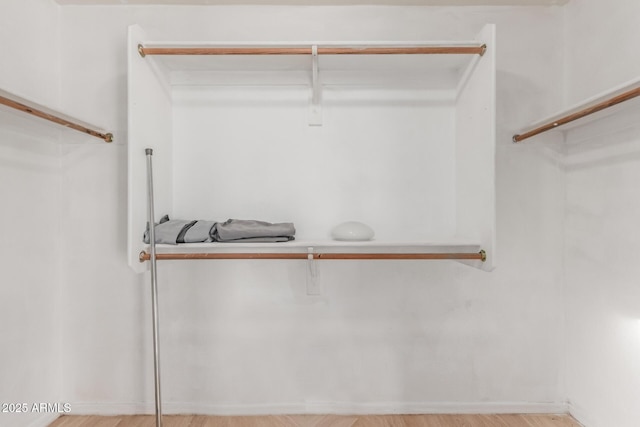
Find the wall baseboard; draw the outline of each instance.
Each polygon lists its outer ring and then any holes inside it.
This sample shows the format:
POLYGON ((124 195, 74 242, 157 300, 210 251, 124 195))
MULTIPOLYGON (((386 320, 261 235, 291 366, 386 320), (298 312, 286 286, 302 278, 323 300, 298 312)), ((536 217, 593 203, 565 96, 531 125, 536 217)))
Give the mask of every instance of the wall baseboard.
POLYGON ((578 405, 576 405, 569 401, 568 406, 568 411, 570 415, 584 427, 591 427, 595 425, 590 422, 589 418, 584 410, 578 405))
MULTIPOLYGON (((445 414, 449 413, 464 414, 517 413, 541 413, 562 414, 570 412, 567 404, 563 402, 534 403, 528 402, 386 402, 363 403, 343 402, 308 402, 265 404, 219 404, 176 402, 164 402, 163 407, 163 414, 235 415, 305 414, 445 414)), ((141 402, 103 403, 82 402, 70 404, 72 409, 70 415, 112 415, 135 414, 153 414, 155 410, 154 404, 141 402)))
POLYGON ((46 427, 58 418, 61 414, 57 413, 46 413, 41 415, 30 423, 29 423, 27 427, 46 427))

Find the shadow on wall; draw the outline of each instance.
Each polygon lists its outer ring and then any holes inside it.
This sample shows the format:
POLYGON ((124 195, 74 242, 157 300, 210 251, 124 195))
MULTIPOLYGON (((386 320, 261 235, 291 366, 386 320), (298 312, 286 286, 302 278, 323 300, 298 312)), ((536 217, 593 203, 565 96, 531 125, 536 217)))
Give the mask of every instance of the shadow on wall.
POLYGON ((555 98, 544 95, 549 89, 536 84, 532 80, 516 74, 498 70, 496 77, 496 124, 498 132, 497 146, 513 144, 512 138, 514 134, 520 133, 533 122, 552 113, 560 108, 560 97, 555 98), (502 132, 507 132, 509 137, 502 138, 502 132))

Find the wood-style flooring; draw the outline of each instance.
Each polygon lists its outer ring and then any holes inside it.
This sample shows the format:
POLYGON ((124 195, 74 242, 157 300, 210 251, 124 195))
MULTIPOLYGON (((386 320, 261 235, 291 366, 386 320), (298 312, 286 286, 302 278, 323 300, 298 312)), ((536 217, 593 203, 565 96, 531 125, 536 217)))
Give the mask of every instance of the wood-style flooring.
MULTIPOLYGON (((248 416, 236 416, 230 417, 194 415, 164 415, 163 420, 163 427, 581 427, 578 423, 569 416, 563 415, 528 415, 511 414, 507 415, 368 415, 364 416, 310 415, 248 416)), ((133 416, 62 416, 48 427, 155 427, 155 417, 150 415, 135 415, 133 416)))

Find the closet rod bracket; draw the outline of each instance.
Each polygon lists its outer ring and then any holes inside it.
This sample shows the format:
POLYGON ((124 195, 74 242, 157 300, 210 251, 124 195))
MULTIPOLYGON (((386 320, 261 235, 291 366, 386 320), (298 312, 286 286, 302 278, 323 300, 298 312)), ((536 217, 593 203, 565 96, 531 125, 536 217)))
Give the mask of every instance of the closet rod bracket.
POLYGON ((142 44, 138 44, 138 52, 141 57, 144 58, 146 55, 144 48, 142 44))
POLYGON ((481 49, 479 55, 482 56, 486 53, 487 47, 487 46, 488 45, 484 44, 479 48, 481 49))
POLYGON ((313 44, 312 49, 312 87, 311 102, 309 116, 309 126, 322 126, 322 110, 320 102, 321 93, 320 92, 321 88, 319 76, 319 69, 318 46, 313 44))
POLYGON ((307 247, 307 261, 306 284, 306 289, 307 295, 312 296, 317 296, 321 295, 321 290, 320 286, 319 273, 318 261, 316 259, 316 255, 313 247, 307 247))
POLYGON ((486 251, 483 249, 479 251, 480 259, 482 262, 486 262, 487 258, 486 251))

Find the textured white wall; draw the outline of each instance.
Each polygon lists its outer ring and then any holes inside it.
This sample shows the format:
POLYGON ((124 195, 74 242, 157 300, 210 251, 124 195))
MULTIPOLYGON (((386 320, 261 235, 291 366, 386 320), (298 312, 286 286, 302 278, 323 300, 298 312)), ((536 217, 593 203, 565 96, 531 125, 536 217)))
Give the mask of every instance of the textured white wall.
MULTIPOLYGON (((567 209, 565 223, 566 249, 567 362, 567 392, 574 414, 588 427, 636 427, 640 418, 640 285, 640 252, 637 243, 640 238, 640 186, 640 128, 636 109, 589 126, 590 138, 568 147, 567 166, 567 209)), ((637 54, 637 42, 640 38, 640 3, 633 0, 610 2, 603 0, 571 1, 566 7, 566 91, 568 102, 573 103, 640 76, 640 59, 637 54)))
MULTIPOLYGON (((313 298, 305 296, 305 265, 297 262, 266 262, 162 263, 160 267, 161 333, 165 401, 169 410, 208 412, 451 410, 494 408, 528 410, 555 408, 564 401, 560 368, 562 357, 562 256, 563 176, 552 151, 542 145, 512 146, 510 135, 524 123, 551 112, 561 101, 561 59, 562 15, 559 7, 479 8, 323 7, 67 7, 62 8, 63 104, 116 131, 121 143, 126 140, 126 27, 137 22, 159 39, 266 40, 385 40, 471 38, 486 22, 498 24, 498 244, 501 264, 494 273, 484 273, 450 262, 339 262, 321 265, 323 296, 313 298)), ((131 273, 126 264, 126 150, 122 145, 69 147, 65 155, 65 197, 73 215, 63 228, 67 234, 63 268, 68 308, 64 324, 64 394, 77 410, 115 412, 152 409, 152 370, 148 278, 131 273)))
MULTIPOLYGON (((0 247, 0 341, 0 403, 26 403, 29 414, 0 413, 0 427, 26 426, 30 423, 52 418, 50 414, 31 413, 33 403, 58 401, 61 381, 59 360, 60 328, 59 259, 60 179, 58 147, 55 141, 40 139, 44 135, 55 136, 55 132, 43 133, 36 119, 30 119, 22 113, 12 113, 3 108, 0 113, 0 233, 2 240, 0 247)), ((58 7, 50 0, 9 0, 0 2, 0 50, 3 59, 0 68, 0 88, 55 107, 58 102, 59 84, 58 7)))

